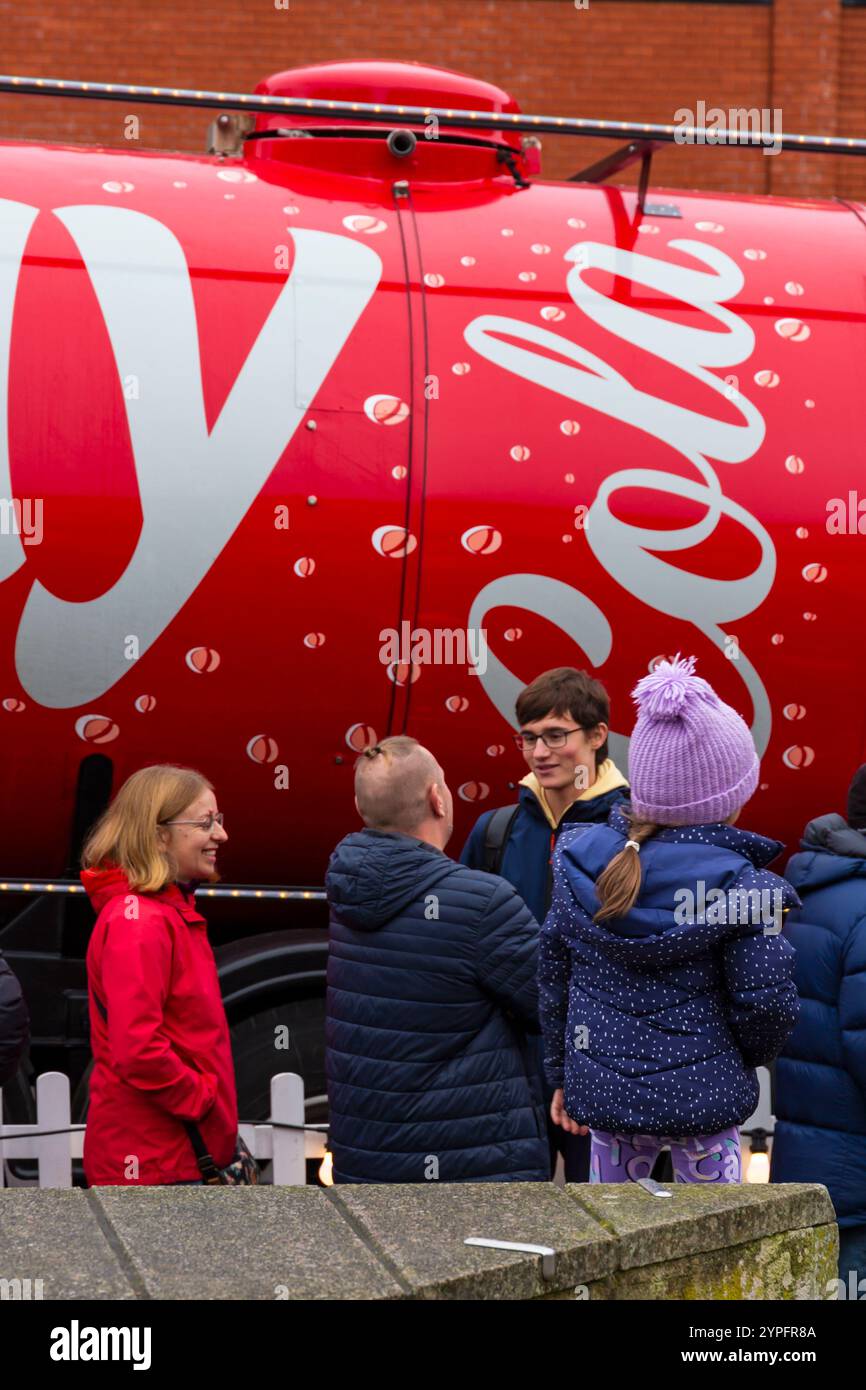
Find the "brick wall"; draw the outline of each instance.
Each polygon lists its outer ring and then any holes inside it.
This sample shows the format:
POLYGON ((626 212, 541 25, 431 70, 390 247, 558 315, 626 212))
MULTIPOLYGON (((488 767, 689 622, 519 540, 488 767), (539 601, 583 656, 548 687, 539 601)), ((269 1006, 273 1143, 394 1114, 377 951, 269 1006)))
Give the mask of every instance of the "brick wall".
MULTIPOLYGON (((590 0, 588 9, 576 9, 572 0, 415 0, 239 0, 207 6, 195 0, 90 0, 82 7, 35 0, 0 0, 1 68, 9 73, 247 91, 264 75, 295 65, 344 58, 419 59, 485 77, 514 92, 524 110, 670 123, 679 107, 782 107, 784 130, 866 136, 866 9, 841 8, 840 0, 774 0, 773 4, 672 3, 661 0, 590 0)), ((757 151, 673 147, 654 156, 654 184, 816 196, 838 194, 866 199, 866 159, 764 155, 757 151)), ((202 151, 210 113, 20 96, 0 98, 0 137, 125 146, 125 118, 139 116, 139 146, 202 151)), ((545 137, 544 175, 564 178, 614 148, 610 143, 545 137)))

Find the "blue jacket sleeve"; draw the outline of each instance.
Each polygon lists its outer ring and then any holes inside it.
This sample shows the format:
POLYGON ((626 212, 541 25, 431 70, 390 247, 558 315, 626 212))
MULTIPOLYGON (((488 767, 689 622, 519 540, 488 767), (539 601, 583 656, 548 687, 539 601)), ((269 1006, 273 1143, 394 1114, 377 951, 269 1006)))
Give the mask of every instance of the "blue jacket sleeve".
POLYGON ((554 882, 551 906, 541 930, 539 969, 539 1010, 544 1042, 544 1068, 546 1081, 556 1090, 564 1086, 564 1056, 570 970, 569 952, 560 930, 560 923, 566 910, 565 886, 560 863, 560 853, 554 855, 553 868, 554 882))
POLYGON ((478 925, 476 941, 476 965, 478 980, 485 992, 489 994, 530 1033, 539 1033, 537 976, 538 964, 538 925, 521 898, 506 880, 490 878, 497 883, 478 925))
POLYGON ((866 1099, 866 917, 861 917, 855 924, 848 938, 843 955, 843 968, 839 998, 839 1017, 842 1048, 846 1067, 866 1099))
POLYGON ((17 1072, 21 1057, 29 1040, 29 1015, 18 980, 6 961, 0 956, 0 1086, 5 1085, 17 1072))
POLYGON ((460 856, 460 862, 470 868, 479 870, 483 869, 484 838, 487 824, 493 812, 489 811, 484 813, 478 818, 465 843, 460 856))
MULTIPOLYGON (((765 931, 759 923, 727 939, 722 946, 724 980, 728 996, 727 1019, 746 1064, 752 1067, 767 1065, 777 1056, 793 1029, 799 1015, 799 1000, 792 976, 796 951, 780 932, 765 931)), ((783 906, 799 906, 799 899, 787 883, 768 875, 783 887, 783 906)))

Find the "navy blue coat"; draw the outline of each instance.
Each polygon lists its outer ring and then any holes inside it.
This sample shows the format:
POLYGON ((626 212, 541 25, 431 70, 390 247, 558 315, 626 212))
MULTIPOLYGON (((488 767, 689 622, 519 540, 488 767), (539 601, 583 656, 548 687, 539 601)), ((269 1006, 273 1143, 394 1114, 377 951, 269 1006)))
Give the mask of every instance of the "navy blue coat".
MULTIPOLYGON (((504 849, 500 872, 516 889, 538 922, 543 921, 550 905, 550 891, 552 884, 550 865, 552 846, 563 831, 577 824, 605 822, 613 806, 629 798, 629 789, 626 785, 586 800, 577 800, 568 807, 554 832, 537 798, 529 786, 520 785, 517 814, 504 849)), ((461 862, 474 869, 482 869, 484 861, 484 840, 487 825, 493 813, 492 809, 479 817, 468 837, 461 855, 461 862)))
POLYGON ((0 1087, 13 1078, 18 1068, 20 1060, 29 1038, 29 1014, 23 999, 19 981, 5 960, 0 955, 0 1087))
POLYGON ((400 834, 366 830, 346 836, 332 855, 326 877, 331 913, 327 992, 326 1063, 335 1182, 378 1182, 548 1180, 549 1160, 540 1080, 528 1060, 524 1032, 539 1032, 537 1005, 538 925, 511 886, 501 878, 468 869, 422 841, 400 834))
POLYGON ((850 828, 840 815, 825 815, 807 825, 800 853, 789 860, 785 873, 802 899, 802 909, 790 917, 789 937, 797 949, 795 980, 802 1002, 800 1017, 777 1062, 775 1106, 777 1120, 772 1157, 773 1182, 820 1182, 828 1187, 840 1227, 866 1224, 866 836, 850 828))
POLYGON ((607 825, 577 829, 562 837, 554 857, 554 899, 541 936, 540 1001, 548 1082, 564 1088, 565 1107, 573 1119, 603 1131, 679 1136, 713 1134, 746 1120, 758 1106, 759 1090, 755 1067, 773 1060, 793 1027, 799 1005, 791 977, 794 951, 781 934, 764 934, 763 922, 710 921, 711 909, 687 922, 684 889, 698 898, 712 889, 779 891, 782 908, 799 903, 789 884, 764 868, 783 849, 781 843, 723 824, 661 829, 640 847, 642 886, 637 904, 625 917, 597 924, 591 920, 599 905, 594 883, 628 836, 628 822, 616 807, 607 825))

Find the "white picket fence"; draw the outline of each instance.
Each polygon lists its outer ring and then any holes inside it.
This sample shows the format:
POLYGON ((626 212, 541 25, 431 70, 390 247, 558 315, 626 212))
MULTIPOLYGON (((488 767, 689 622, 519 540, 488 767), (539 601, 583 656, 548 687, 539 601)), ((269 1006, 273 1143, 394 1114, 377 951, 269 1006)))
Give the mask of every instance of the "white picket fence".
MULTIPOLYGON (((34 1125, 3 1124, 2 1097, 0 1093, 0 1188, 7 1181, 5 1160, 28 1159, 38 1161, 39 1188, 70 1188, 72 1184, 72 1162, 82 1157, 85 1126, 72 1126, 69 1079, 63 1073, 49 1072, 38 1076, 36 1086, 37 1119, 34 1125), (72 1131, 39 1135, 35 1131, 72 1131)), ((281 1128, 272 1123, 294 1126, 304 1126, 304 1090, 302 1077, 292 1073, 280 1073, 271 1078, 271 1122, 240 1126, 240 1132, 257 1161, 273 1161, 273 1182, 277 1185, 304 1185, 306 1181, 306 1160, 324 1157, 327 1126, 312 1130, 281 1128)))

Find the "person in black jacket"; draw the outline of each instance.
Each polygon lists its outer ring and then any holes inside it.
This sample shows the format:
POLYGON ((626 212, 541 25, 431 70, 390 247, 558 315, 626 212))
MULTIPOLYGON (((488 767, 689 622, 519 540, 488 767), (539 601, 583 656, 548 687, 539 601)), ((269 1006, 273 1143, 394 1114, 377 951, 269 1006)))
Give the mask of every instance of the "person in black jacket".
POLYGON ((29 1016, 18 980, 6 961, 0 956, 0 1088, 15 1076, 24 1050, 29 1040, 29 1016))
POLYGON ((839 1260, 840 1298, 866 1297, 866 766, 862 765, 855 774, 848 792, 847 818, 833 812, 811 820, 804 830, 800 851, 791 858, 784 873, 802 900, 801 910, 790 913, 788 935, 797 952, 795 980, 803 1005, 799 1020, 776 1063, 775 1109, 776 1123, 772 1151, 771 1182, 818 1182, 826 1184, 836 1211, 840 1245, 839 1260))
POLYGON ((355 767, 356 807, 367 828, 347 836, 332 854, 326 878, 331 913, 327 981, 326 1066, 335 1182, 543 1181, 549 1172, 542 1090, 536 1068, 527 1059, 524 1033, 539 1031, 537 1008, 538 925, 513 888, 502 879, 457 864, 443 853, 453 830, 453 799, 436 758, 413 739, 398 735, 364 751, 355 767))

